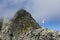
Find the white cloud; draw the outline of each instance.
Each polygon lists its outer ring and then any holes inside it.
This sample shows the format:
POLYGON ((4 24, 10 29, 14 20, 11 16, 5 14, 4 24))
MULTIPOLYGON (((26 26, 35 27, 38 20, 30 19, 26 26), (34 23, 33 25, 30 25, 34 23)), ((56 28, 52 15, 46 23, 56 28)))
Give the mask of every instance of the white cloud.
POLYGON ((10 16, 11 15, 13 16, 16 11, 21 8, 24 7, 24 9, 25 9, 30 12, 35 19, 37 20, 37 22, 41 21, 43 18, 46 18, 48 20, 55 17, 60 17, 60 0, 3 0, 3 3, 0 5, 0 14, 2 14, 3 13, 3 15, 7 15, 10 16), (11 8, 9 8, 7 6, 11 7, 11 8), (25 3, 27 3, 25 4, 25 3), (14 8, 14 7, 16 7, 14 8), (5 11, 3 12, 3 11, 5 11), (12 6, 12 7, 11 6, 12 6), (1 11, 2 11, 2 12, 1 11))
POLYGON ((33 14, 34 18, 38 21, 43 20, 41 19, 46 18, 48 20, 53 17, 58 17, 60 13, 60 0, 33 0, 33 4, 34 4, 32 11, 33 9, 33 14))
POLYGON ((15 13, 16 11, 23 7, 23 3, 27 1, 25 0, 2 0, 2 3, 0 5, 0 16, 5 16, 12 17, 15 13))

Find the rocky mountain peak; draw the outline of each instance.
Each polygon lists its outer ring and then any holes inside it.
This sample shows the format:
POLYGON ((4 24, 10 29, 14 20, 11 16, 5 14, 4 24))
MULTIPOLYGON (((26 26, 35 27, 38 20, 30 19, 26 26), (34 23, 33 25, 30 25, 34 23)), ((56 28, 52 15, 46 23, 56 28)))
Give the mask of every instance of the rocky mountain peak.
MULTIPOLYGON (((0 33, 0 40, 60 40, 60 33, 59 35, 60 32, 52 30, 46 29, 48 28, 45 29, 41 28, 38 23, 34 20, 30 13, 23 9, 19 10, 18 10, 15 15, 12 19, 8 21, 9 20, 6 20, 7 24, 3 24, 3 28, 0 33)), ((0 26, 2 23, 3 22, 0 22, 0 26)))
POLYGON ((28 16, 32 18, 31 14, 26 11, 27 10, 21 9, 19 10, 18 10, 14 17, 16 18, 14 19, 19 18, 21 18, 25 16, 28 16))
POLYGON ((12 32, 15 32, 20 30, 22 33, 24 31, 25 32, 29 30, 34 30, 39 28, 40 27, 38 23, 34 20, 30 13, 23 9, 20 10, 19 9, 15 15, 12 20, 11 27, 12 32))

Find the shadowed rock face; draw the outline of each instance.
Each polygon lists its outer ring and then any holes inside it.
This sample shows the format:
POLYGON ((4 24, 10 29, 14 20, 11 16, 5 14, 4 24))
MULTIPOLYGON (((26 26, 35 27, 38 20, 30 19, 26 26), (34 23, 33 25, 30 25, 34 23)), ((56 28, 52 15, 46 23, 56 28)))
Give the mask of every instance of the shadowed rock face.
POLYGON ((1 32, 2 23, 1 21, 0 24, 0 30, 1 32))
POLYGON ((3 19, 0 19, 0 32, 3 24, 3 19))
POLYGON ((40 27, 38 23, 32 18, 31 14, 26 11, 27 10, 22 9, 18 11, 15 15, 12 20, 11 26, 10 30, 11 28, 13 34, 13 32, 21 31, 22 33, 24 31, 25 32, 32 29, 34 30, 39 28, 40 27))

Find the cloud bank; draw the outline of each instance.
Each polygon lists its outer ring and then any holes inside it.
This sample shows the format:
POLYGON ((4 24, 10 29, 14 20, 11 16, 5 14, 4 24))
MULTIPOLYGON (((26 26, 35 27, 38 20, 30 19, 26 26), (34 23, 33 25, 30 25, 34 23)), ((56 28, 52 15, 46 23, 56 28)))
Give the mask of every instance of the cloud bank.
POLYGON ((4 14, 11 16, 9 15, 14 15, 14 14, 18 9, 23 8, 30 12, 34 18, 38 21, 41 19, 46 18, 46 19, 49 18, 49 19, 53 17, 53 18, 56 17, 60 17, 59 14, 60 16, 60 0, 1 0, 0 3, 0 14, 2 15, 6 15, 4 14), (4 12, 3 13, 3 11, 4 11, 4 12))
POLYGON ((18 10, 22 8, 26 9, 31 8, 28 6, 31 6, 31 2, 27 0, 0 0, 0 18, 2 16, 6 16, 10 18, 14 15, 17 11, 18 10))

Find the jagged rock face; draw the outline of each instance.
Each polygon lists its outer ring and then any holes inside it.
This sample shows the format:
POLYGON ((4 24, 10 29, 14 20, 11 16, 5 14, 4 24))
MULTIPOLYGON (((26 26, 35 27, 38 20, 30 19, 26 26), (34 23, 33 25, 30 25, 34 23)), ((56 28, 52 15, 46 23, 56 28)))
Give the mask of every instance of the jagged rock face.
POLYGON ((0 24, 0 30, 1 32, 2 23, 1 21, 0 24))
POLYGON ((19 10, 16 14, 11 20, 7 22, 7 25, 4 26, 4 28, 1 30, 2 33, 0 34, 1 35, 1 38, 2 40, 60 40, 60 34, 59 35, 57 31, 51 31, 52 30, 44 29, 40 27, 39 24, 32 18, 32 16, 30 15, 31 14, 26 11, 26 10, 23 10, 23 9, 19 10), (6 26, 6 27, 5 27, 6 26), (1 34, 2 34, 2 35, 1 34))
POLYGON ((0 19, 0 32, 3 24, 3 19, 0 19))
POLYGON ((20 9, 22 10, 19 10, 13 18, 12 21, 10 30, 13 30, 10 32, 15 33, 19 33, 20 32, 20 33, 25 32, 29 30, 34 30, 39 28, 40 27, 38 23, 34 20, 30 14, 30 12, 29 14, 26 10, 20 9), (19 31, 19 32, 18 32, 18 31, 19 31))

